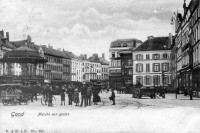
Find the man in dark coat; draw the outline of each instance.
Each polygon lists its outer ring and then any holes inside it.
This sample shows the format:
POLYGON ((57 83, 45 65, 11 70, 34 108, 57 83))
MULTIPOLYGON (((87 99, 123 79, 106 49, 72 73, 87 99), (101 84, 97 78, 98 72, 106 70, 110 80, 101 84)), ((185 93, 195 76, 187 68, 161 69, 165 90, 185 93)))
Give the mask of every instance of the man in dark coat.
POLYGON ((84 105, 86 108, 86 100, 87 90, 87 86, 85 85, 83 85, 83 87, 81 91, 81 105, 79 106, 83 106, 83 102, 84 100, 84 105))
POLYGON ((110 97, 108 98, 113 101, 113 104, 111 105, 115 105, 115 96, 114 89, 112 89, 112 93, 110 97))
POLYGON ((68 88, 68 101, 69 99, 68 104, 71 105, 72 105, 73 95, 73 90, 72 85, 69 85, 68 88))
POLYGON ((86 101, 87 106, 91 106, 91 102, 92 90, 92 86, 91 85, 87 87, 87 93, 86 97, 87 99, 87 103, 86 101))
POLYGON ((65 86, 62 86, 62 89, 60 90, 61 100, 61 107, 63 103, 65 106, 65 86))
POLYGON ((191 87, 189 90, 190 100, 193 100, 193 92, 191 87))
POLYGON ((52 102, 53 96, 53 92, 52 87, 51 85, 48 91, 48 99, 49 97, 48 102, 48 106, 52 106, 51 107, 53 106, 52 102))

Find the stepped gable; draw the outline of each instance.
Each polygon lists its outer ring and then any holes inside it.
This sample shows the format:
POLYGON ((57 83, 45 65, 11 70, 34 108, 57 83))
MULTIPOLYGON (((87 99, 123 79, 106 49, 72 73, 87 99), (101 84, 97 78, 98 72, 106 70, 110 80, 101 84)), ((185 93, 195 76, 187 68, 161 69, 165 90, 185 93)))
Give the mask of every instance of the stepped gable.
POLYGON ((164 50, 170 50, 170 38, 168 37, 155 37, 150 39, 149 39, 144 42, 144 43, 134 50, 135 51, 149 51, 164 50), (167 47, 164 47, 165 46, 167 47))

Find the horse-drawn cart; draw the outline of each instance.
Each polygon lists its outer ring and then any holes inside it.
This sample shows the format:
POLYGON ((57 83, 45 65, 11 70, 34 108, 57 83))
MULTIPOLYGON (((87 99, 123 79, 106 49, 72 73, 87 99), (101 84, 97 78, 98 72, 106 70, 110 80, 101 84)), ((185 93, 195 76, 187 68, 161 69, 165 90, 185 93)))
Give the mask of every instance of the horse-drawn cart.
POLYGON ((1 84, 0 87, 0 98, 3 104, 6 106, 10 104, 11 105, 16 105, 17 103, 22 104, 22 103, 27 104, 28 104, 29 96, 28 97, 26 93, 23 93, 22 88, 23 90, 23 85, 19 84, 1 84))

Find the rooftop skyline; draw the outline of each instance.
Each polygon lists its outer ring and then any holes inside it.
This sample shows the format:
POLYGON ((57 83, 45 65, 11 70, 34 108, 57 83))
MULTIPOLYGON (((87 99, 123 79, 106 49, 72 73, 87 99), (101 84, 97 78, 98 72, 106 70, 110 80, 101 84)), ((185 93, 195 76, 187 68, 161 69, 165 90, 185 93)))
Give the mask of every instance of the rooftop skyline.
MULTIPOLYGON (((27 35, 31 36, 33 41, 38 45, 51 45, 55 48, 62 48, 73 52, 77 55, 84 54, 88 54, 89 57, 94 53, 102 54, 100 53, 106 53, 106 59, 108 59, 109 49, 111 42, 118 39, 135 38, 145 41, 149 35, 158 36, 167 36, 171 33, 174 34, 174 27, 170 24, 170 20, 174 13, 178 11, 182 13, 183 0, 66 0, 0 0, 0 15, 2 18, 0 22, 1 28, 10 33, 10 40, 13 41, 26 39, 27 35)), ((187 0, 187 4, 191 1, 187 0)))

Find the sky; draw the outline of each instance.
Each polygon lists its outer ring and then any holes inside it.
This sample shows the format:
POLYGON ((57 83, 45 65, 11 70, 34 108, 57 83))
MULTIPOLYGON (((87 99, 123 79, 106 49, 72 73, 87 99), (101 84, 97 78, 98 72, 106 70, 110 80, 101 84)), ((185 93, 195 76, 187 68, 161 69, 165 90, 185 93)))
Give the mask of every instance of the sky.
POLYGON ((171 18, 176 11, 182 12, 183 0, 0 0, 0 28, 4 30, 4 32, 9 32, 11 41, 24 40, 29 34, 32 38, 32 41, 39 45, 47 45, 49 44, 55 48, 61 48, 72 52, 77 55, 86 54, 90 56, 94 53, 98 53, 100 57, 105 52, 107 60, 109 57, 109 49, 111 42, 120 39, 136 38, 142 41, 146 40, 148 36, 167 36, 171 33, 174 34, 174 27, 170 23, 171 18))

